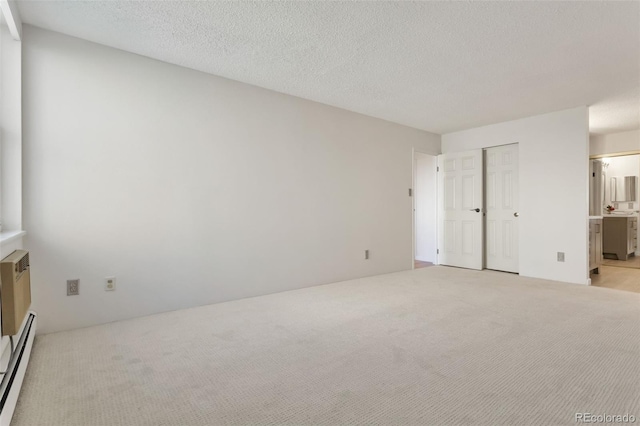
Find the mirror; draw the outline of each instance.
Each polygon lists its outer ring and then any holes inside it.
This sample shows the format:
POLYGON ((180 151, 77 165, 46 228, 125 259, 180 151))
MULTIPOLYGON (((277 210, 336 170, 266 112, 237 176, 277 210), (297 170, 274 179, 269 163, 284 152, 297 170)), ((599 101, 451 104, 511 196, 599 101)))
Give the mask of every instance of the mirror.
POLYGON ((638 176, 618 176, 611 178, 611 202, 626 202, 637 201, 638 176))

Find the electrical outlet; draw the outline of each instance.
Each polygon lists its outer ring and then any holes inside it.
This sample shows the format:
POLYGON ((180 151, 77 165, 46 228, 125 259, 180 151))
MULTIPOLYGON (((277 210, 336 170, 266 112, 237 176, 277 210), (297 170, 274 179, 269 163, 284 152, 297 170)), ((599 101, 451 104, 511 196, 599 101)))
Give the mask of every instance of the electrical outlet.
POLYGON ((79 295, 79 279, 74 279, 70 280, 67 280, 67 296, 78 295, 79 295))
POLYGON ((557 252, 557 261, 560 262, 564 262, 565 260, 565 253, 563 252, 557 252))
POLYGON ((107 277, 105 278, 104 289, 106 291, 115 291, 116 287, 116 277, 107 277))
POLYGON ((368 260, 369 258, 369 250, 365 250, 365 260, 368 260))

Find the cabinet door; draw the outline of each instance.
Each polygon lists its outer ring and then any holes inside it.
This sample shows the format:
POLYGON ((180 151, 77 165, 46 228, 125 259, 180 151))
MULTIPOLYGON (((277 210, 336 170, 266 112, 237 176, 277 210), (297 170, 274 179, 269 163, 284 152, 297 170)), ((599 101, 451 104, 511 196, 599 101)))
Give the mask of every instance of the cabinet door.
POLYGON ((599 267, 602 263, 603 258, 602 249, 602 220, 597 220, 593 227, 595 228, 594 235, 595 235, 594 242, 595 246, 594 249, 595 267, 599 267))

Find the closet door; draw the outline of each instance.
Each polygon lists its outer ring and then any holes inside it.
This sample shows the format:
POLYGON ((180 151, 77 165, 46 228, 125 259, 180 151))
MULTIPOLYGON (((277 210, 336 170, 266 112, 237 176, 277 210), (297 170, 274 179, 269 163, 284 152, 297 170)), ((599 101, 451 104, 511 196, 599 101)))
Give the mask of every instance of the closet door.
POLYGON ((519 272, 518 219, 519 215, 518 206, 518 197, 519 193, 518 182, 519 171, 518 166, 518 144, 507 145, 486 149, 486 261, 486 268, 491 269, 516 273, 519 272))
POLYGON ((439 229, 439 253, 438 264, 481 270, 483 266, 483 164, 482 150, 469 151, 444 154, 438 157, 438 179, 439 189, 438 193, 439 229))

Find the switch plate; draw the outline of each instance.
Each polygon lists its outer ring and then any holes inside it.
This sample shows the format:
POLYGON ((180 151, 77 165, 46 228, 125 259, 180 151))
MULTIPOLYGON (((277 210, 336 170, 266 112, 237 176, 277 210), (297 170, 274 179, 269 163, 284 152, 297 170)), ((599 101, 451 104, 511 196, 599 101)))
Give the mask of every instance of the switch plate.
POLYGON ((104 286, 104 290, 107 291, 115 291, 116 287, 116 277, 106 277, 105 279, 104 286))
POLYGON ((78 295, 79 295, 79 279, 74 279, 70 280, 67 280, 67 296, 78 295))
POLYGON ((557 252, 557 261, 560 262, 564 262, 565 260, 565 253, 563 252, 557 252))
POLYGON ((365 250, 365 260, 368 260, 369 258, 369 250, 365 250))

